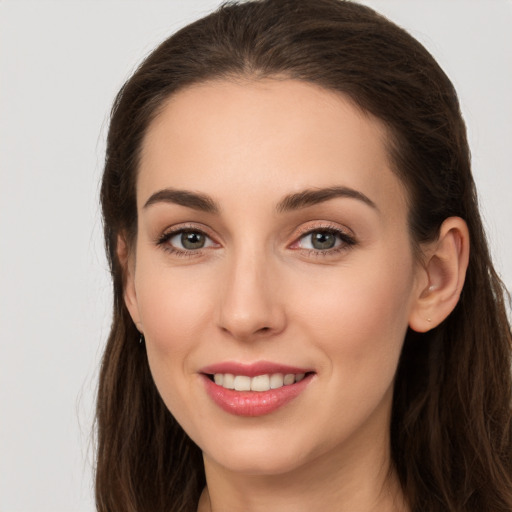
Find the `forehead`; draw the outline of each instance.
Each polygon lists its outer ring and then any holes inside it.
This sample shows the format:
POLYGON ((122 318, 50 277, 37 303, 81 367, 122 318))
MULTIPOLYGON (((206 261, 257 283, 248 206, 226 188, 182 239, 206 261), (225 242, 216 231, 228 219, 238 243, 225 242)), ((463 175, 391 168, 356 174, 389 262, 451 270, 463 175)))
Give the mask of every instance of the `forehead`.
POLYGON ((386 129, 380 121, 363 112, 344 96, 302 81, 267 79, 260 80, 218 81, 204 83, 187 88, 172 96, 163 106, 159 114, 149 127, 143 142, 138 183, 138 200, 142 201, 157 190, 169 187, 199 190, 220 198, 228 192, 250 196, 260 191, 271 200, 283 194, 309 188, 342 185, 361 190, 378 202, 395 201, 406 194, 392 170, 386 145, 386 129))

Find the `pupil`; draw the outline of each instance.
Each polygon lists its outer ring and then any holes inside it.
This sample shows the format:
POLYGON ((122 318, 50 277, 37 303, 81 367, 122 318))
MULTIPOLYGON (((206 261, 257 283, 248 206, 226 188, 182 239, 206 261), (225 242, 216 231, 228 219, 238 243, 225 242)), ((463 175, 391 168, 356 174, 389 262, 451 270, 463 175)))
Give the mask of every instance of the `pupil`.
POLYGON ((183 232, 181 236, 181 242, 184 248, 193 250, 194 249, 199 249, 203 247, 205 242, 205 237, 203 234, 196 232, 183 232))
POLYGON ((330 249, 334 247, 336 242, 336 238, 334 234, 326 231, 322 231, 320 232, 316 232, 312 234, 312 246, 316 249, 330 249))

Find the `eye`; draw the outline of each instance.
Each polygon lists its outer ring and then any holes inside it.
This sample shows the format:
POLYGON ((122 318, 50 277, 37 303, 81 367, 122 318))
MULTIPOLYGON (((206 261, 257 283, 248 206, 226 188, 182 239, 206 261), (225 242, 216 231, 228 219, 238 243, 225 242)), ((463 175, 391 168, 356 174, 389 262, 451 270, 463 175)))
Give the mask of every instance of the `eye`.
POLYGON ((356 244, 355 239, 350 235, 336 228, 319 228, 317 229, 310 230, 301 236, 292 248, 297 248, 317 252, 327 253, 345 248, 356 244))
POLYGON ((169 243, 173 246, 180 249, 189 250, 196 250, 204 248, 208 246, 208 242, 212 241, 203 233, 199 231, 185 230, 187 231, 182 231, 169 238, 169 243))
POLYGON ((301 246, 304 248, 319 250, 326 250, 334 248, 339 240, 335 233, 331 231, 327 231, 315 231, 306 235, 301 238, 301 246))
POLYGON ((209 236, 200 229, 184 228, 180 228, 169 231, 165 233, 157 240, 157 244, 169 252, 178 255, 191 255, 209 247, 218 247, 218 244, 212 240, 209 236))

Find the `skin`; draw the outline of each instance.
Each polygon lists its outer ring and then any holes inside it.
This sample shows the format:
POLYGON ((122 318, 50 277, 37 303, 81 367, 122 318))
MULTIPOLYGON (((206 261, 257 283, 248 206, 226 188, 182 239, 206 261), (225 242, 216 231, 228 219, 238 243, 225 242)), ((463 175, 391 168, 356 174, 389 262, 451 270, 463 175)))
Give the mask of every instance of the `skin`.
POLYGON ((386 148, 386 131, 379 121, 363 113, 340 95, 295 80, 266 80, 215 81, 187 88, 170 98, 145 135, 137 184, 138 230, 136 245, 128 250, 121 236, 119 254, 127 269, 126 303, 136 325, 145 336, 148 358, 154 381, 166 405, 203 453, 208 486, 200 500, 199 511, 246 512, 333 510, 351 512, 408 510, 390 465, 389 428, 394 376, 407 327, 425 331, 438 324, 454 307, 462 286, 468 247, 464 222, 450 218, 443 226, 437 243, 425 249, 422 263, 415 259, 407 226, 407 200, 404 187, 392 171, 386 148), (249 363, 262 360, 313 369, 316 375, 299 397, 271 414, 254 418, 234 416, 220 409, 205 392, 199 369, 225 360, 249 363), (287 195, 326 187, 347 187, 371 200, 341 196, 285 212, 277 208, 287 195), (218 206, 218 213, 163 200, 147 201, 156 193, 169 187, 206 195, 218 206), (336 236, 334 250, 312 250, 310 231, 339 230, 353 239, 353 245, 336 236), (182 247, 179 232, 162 242, 164 234, 184 228, 206 233, 206 247, 191 251, 182 247))

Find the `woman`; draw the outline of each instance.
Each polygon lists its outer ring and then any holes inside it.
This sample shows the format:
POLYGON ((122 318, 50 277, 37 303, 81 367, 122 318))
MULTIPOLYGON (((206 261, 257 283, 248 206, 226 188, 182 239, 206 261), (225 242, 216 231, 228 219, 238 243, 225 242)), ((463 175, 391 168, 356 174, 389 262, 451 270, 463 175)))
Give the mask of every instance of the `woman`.
POLYGON ((181 30, 154 51, 121 90, 113 108, 101 195, 107 248, 114 284, 114 321, 103 361, 98 398, 98 455, 96 489, 98 510, 199 511, 319 510, 354 511, 509 511, 512 507, 510 415, 510 328, 506 316, 503 288, 492 266, 476 202, 464 125, 453 85, 425 49, 401 29, 364 6, 337 0, 268 0, 226 6, 181 30))

